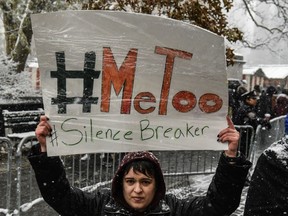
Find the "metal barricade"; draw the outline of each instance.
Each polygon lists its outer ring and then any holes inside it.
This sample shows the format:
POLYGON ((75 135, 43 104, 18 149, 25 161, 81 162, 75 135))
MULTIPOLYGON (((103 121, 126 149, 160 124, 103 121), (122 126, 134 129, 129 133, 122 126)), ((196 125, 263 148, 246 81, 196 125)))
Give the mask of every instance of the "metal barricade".
MULTIPOLYGON (((7 180, 7 188, 11 188, 11 183, 15 196, 11 197, 11 190, 7 191, 7 197, 10 197, 9 202, 7 198, 6 211, 14 215, 30 215, 31 208, 42 201, 32 168, 27 160, 27 155, 30 147, 36 143, 35 136, 30 135, 22 139, 17 146, 17 150, 14 157, 10 152, 9 161, 10 167, 7 167, 7 175, 10 176, 7 180), (13 174, 15 181, 11 179, 11 170, 12 159, 17 172, 13 174)), ((220 155, 222 151, 154 151, 153 153, 158 157, 164 174, 167 189, 171 189, 191 185, 193 176, 197 176, 215 173, 218 163, 220 155)), ((103 187, 110 187, 113 176, 125 153, 94 153, 96 154, 73 155, 62 156, 61 158, 66 169, 66 174, 72 186, 78 187, 88 191, 93 191, 103 187)), ((246 126, 236 126, 237 130, 245 135, 246 134, 242 132, 252 129, 246 126)), ((250 141, 251 137, 242 136, 242 139, 250 141)), ((9 142, 9 139, 5 139, 9 142)))
MULTIPOLYGON (((65 166, 66 175, 72 186, 78 187, 88 191, 93 191, 101 187, 105 187, 110 186, 111 180, 121 159, 119 154, 98 153, 96 154, 74 155, 61 156, 61 158, 65 166)), ((31 136, 28 136, 22 139, 18 146, 15 157, 15 161, 17 168, 17 185, 16 183, 17 195, 13 211, 13 215, 21 215, 26 212, 27 212, 35 205, 42 201, 43 201, 40 194, 34 175, 34 173, 27 159, 27 153, 26 148, 35 144, 36 142, 35 135, 31 136)))
POLYGON ((255 138, 252 146, 251 153, 250 157, 249 158, 252 163, 253 161, 253 165, 255 166, 259 156, 261 155, 261 153, 273 143, 281 139, 285 134, 285 119, 286 115, 285 115, 270 119, 271 129, 269 130, 261 127, 261 125, 258 126, 255 134, 255 138))
POLYGON ((6 213, 8 213, 10 208, 11 208, 11 194, 12 184, 11 186, 12 178, 12 155, 13 145, 10 139, 9 139, 5 137, 0 137, 0 162, 1 164, 0 169, 0 173, 1 177, 0 178, 1 185, 0 192, 1 190, 0 203, 0 213, 8 214, 6 213))
POLYGON ((252 154, 251 150, 254 140, 255 136, 255 132, 253 127, 250 125, 235 125, 235 127, 238 131, 240 134, 239 147, 239 151, 241 147, 244 143, 244 152, 241 152, 248 158, 250 158, 251 152, 252 154))

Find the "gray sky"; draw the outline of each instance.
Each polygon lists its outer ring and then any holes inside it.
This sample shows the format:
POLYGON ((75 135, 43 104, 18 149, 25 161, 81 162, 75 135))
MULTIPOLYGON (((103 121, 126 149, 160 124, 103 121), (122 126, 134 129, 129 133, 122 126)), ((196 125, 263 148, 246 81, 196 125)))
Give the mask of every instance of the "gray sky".
MULTIPOLYGON (((247 65, 251 66, 261 64, 288 64, 288 51, 287 47, 288 41, 278 41, 273 47, 273 51, 267 49, 258 49, 256 50, 245 48, 241 45, 234 45, 235 53, 243 55, 247 65)), ((250 40, 256 40, 256 38, 265 38, 266 32, 256 27, 249 16, 245 10, 241 9, 242 0, 234 0, 234 6, 229 15, 229 23, 243 31, 245 36, 250 40)), ((276 12, 275 8, 271 7, 269 9, 265 4, 265 7, 258 6, 257 9, 263 16, 267 22, 265 22, 265 26, 271 26, 280 21, 275 17, 276 12)))

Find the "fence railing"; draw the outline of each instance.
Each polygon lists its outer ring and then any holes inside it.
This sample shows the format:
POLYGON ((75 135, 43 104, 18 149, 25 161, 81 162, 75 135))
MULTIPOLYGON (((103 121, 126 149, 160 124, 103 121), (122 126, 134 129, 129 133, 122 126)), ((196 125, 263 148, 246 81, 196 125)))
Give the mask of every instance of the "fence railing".
MULTIPOLYGON (((36 143, 35 136, 30 135, 22 139, 17 146, 17 150, 13 152, 13 147, 11 141, 5 137, 0 137, 0 147, 4 149, 6 153, 0 153, 1 172, 0 173, 0 187, 1 195, 5 193, 6 197, 0 196, 0 214, 3 213, 7 215, 20 215, 29 212, 30 208, 42 201, 34 175, 33 171, 26 157, 32 145, 36 143), (1 180, 5 176, 5 183, 1 180)), ((66 174, 71 184, 84 190, 93 191, 100 187, 109 187, 114 174, 125 153, 94 153, 96 154, 70 155, 61 157, 66 168, 66 174)), ((154 154, 159 158, 165 179, 167 188, 177 188, 180 186, 186 186, 190 184, 189 179, 192 175, 212 174, 216 170, 221 151, 155 151, 154 154)), ((251 144, 250 153, 248 151, 246 155, 253 155, 253 161, 256 157, 252 151, 256 151, 252 144, 254 137, 254 132, 252 127, 248 126, 236 126, 236 129, 242 134, 241 139, 244 139, 251 144), (251 132, 252 136, 247 137, 247 130, 251 132)), ((256 134, 255 140, 259 141, 263 137, 262 130, 256 134)), ((280 128, 282 122, 272 121, 274 127, 280 128)), ((280 132, 277 137, 281 136, 280 132)), ((256 149, 260 149, 258 146, 256 149)))
POLYGON ((269 130, 263 128, 259 125, 256 130, 255 134, 255 138, 252 145, 251 144, 249 159, 254 164, 252 165, 256 165, 257 160, 260 154, 273 143, 281 139, 285 134, 285 121, 286 115, 284 115, 272 119, 271 121, 270 119, 271 129, 269 130))
POLYGON ((3 190, 3 193, 1 192, 2 197, 5 197, 6 194, 7 199, 1 199, 0 206, 0 214, 2 210, 3 213, 8 213, 10 208, 11 208, 11 203, 10 196, 11 198, 12 178, 12 161, 13 145, 10 139, 5 137, 1 137, 0 142, 0 164, 1 162, 0 170, 0 174, 1 176, 0 181, 4 182, 2 183, 4 187, 0 189, 3 190), (1 208, 1 206, 7 207, 5 208, 1 208), (4 152, 6 153, 4 157, 4 152), (6 159, 6 163, 4 162, 6 159), (5 177, 6 174, 6 179, 5 177))

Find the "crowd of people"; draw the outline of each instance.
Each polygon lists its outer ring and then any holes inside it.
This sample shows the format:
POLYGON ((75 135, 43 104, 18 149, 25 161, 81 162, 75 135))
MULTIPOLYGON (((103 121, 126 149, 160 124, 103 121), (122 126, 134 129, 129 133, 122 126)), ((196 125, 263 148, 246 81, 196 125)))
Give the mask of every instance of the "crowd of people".
MULTIPOLYGON (((252 91, 248 91, 245 87, 240 85, 229 89, 229 103, 231 116, 235 125, 251 125, 255 131, 259 124, 265 129, 271 129, 270 120, 280 116, 285 116, 285 135, 282 139, 271 144, 271 146, 264 150, 259 157, 255 165, 252 176, 250 178, 249 185, 245 205, 244 216, 282 216, 288 214, 288 187, 287 183, 288 171, 288 94, 286 90, 282 90, 273 86, 270 86, 265 89, 261 89, 257 84, 252 91)), ((249 147, 246 142, 240 142, 240 151, 245 153, 249 147)))
POLYGON ((255 85, 253 91, 248 91, 247 88, 241 85, 235 85, 229 88, 229 101, 230 113, 232 117, 234 124, 239 125, 250 125, 256 128, 260 124, 265 124, 267 121, 279 116, 286 115, 288 112, 288 93, 286 89, 282 90, 272 86, 267 87, 262 89, 259 85, 255 85))
MULTIPOLYGON (((288 97, 287 92, 280 90, 273 86, 270 86, 266 88, 262 88, 257 84, 252 91, 248 91, 244 86, 239 84, 239 85, 230 86, 229 91, 229 101, 230 115, 232 116, 232 120, 235 125, 248 125, 252 127, 254 132, 255 132, 259 124, 264 129, 271 130, 271 124, 268 122, 272 119, 279 116, 286 115, 288 112, 288 97)), ((244 154, 248 154, 249 148, 250 147, 246 140, 241 140, 240 149, 244 154)), ((243 130, 243 133, 247 136, 244 136, 250 138, 252 134, 251 130, 243 130)))
MULTIPOLYGON (((230 97, 230 107, 233 111, 232 119, 227 116, 227 127, 220 131, 217 137, 218 142, 228 143, 228 149, 222 152, 216 172, 205 196, 193 197, 181 200, 170 194, 166 194, 166 189, 163 174, 158 160, 152 153, 147 151, 126 153, 112 180, 112 186, 110 190, 98 191, 92 194, 71 186, 66 177, 64 166, 59 157, 48 157, 46 151, 46 136, 51 135, 52 129, 46 116, 42 116, 35 132, 39 143, 33 146, 28 158, 34 170, 40 191, 45 201, 57 212, 62 215, 129 215, 133 216, 158 215, 178 215, 207 216, 217 215, 222 216, 232 214, 238 207, 240 202, 241 194, 247 180, 247 176, 252 164, 247 159, 241 148, 240 133, 236 130, 234 125, 250 125, 255 129, 259 124, 270 130, 269 120, 278 116, 287 114, 288 99, 287 94, 277 92, 277 88, 271 87, 261 91, 257 85, 253 91, 248 91, 242 86, 238 86, 230 97)), ((287 134, 284 139, 274 144, 262 153, 257 162, 249 187, 245 205, 244 216, 277 216, 288 214, 288 189, 287 184, 288 144, 288 114, 285 123, 287 134)))

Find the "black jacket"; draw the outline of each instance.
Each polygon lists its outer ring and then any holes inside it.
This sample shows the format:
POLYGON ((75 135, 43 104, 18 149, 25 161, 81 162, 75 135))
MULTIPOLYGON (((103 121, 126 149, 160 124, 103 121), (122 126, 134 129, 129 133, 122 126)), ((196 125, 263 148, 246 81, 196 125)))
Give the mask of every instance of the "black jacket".
POLYGON ((288 177, 288 145, 284 139, 278 142, 273 144, 261 154, 257 162, 255 169, 251 178, 251 183, 247 195, 245 206, 244 216, 281 216, 288 215, 288 183, 287 185, 288 177))
MULTIPOLYGON (((45 154, 32 154, 28 158, 35 172, 38 185, 44 200, 60 214, 63 216, 88 216, 121 215, 140 215, 126 208, 114 199, 110 190, 99 191, 92 193, 84 192, 80 189, 71 187, 65 175, 65 171, 62 163, 59 157, 49 157, 45 154)), ((251 165, 252 164, 243 157, 240 157, 236 164, 232 164, 228 163, 227 159, 222 155, 215 175, 210 185, 206 197, 190 197, 189 199, 181 200, 170 194, 164 194, 163 198, 152 208, 147 210, 143 215, 155 215, 159 216, 163 215, 176 216, 214 216, 229 215, 236 210, 240 202, 240 199, 246 176, 251 165)), ((120 187, 118 190, 122 190, 120 187)))
POLYGON ((250 105, 244 103, 244 104, 241 105, 233 116, 233 123, 236 125, 251 125, 256 131, 257 126, 259 123, 259 118, 256 111, 256 108, 250 105))

